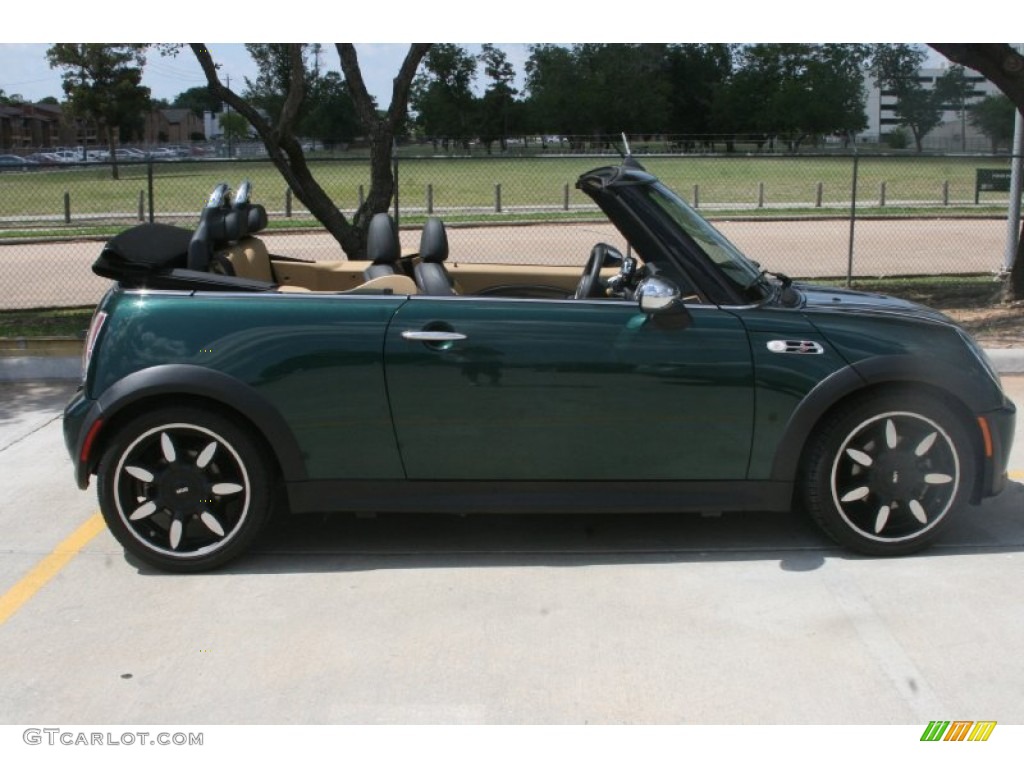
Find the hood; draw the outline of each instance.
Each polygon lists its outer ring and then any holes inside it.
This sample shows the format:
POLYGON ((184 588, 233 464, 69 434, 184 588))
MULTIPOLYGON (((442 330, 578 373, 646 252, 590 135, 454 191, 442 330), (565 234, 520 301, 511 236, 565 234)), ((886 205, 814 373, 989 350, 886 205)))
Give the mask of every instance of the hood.
POLYGON ((881 294, 863 292, 832 287, 804 284, 794 284, 804 298, 804 308, 808 310, 820 310, 861 314, 884 315, 897 315, 950 325, 957 325, 950 318, 937 310, 909 301, 881 294))

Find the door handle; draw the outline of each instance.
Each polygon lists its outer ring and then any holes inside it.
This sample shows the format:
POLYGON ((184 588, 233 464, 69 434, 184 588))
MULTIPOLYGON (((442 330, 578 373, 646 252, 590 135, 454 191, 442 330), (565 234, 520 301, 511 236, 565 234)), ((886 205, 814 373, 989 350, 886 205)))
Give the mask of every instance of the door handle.
POLYGON ((466 340, 467 335, 455 332, 439 331, 402 331, 401 336, 405 339, 414 341, 429 342, 450 342, 466 340))

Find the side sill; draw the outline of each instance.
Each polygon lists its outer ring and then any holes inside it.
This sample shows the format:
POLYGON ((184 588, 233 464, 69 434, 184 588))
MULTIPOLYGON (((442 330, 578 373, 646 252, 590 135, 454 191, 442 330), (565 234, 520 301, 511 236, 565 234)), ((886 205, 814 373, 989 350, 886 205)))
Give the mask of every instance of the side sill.
POLYGON ((316 480, 286 483, 290 509, 294 513, 332 512, 498 514, 535 512, 556 514, 577 513, 725 512, 752 511, 778 512, 792 509, 793 483, 766 481, 634 481, 612 482, 552 481, 345 481, 316 480))

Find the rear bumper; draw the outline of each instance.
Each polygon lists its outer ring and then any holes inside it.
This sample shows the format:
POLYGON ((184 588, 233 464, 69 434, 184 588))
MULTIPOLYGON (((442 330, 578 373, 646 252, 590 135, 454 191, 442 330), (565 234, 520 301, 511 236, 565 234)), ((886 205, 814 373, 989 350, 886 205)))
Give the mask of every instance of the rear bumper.
POLYGON ((76 483, 81 490, 88 488, 91 465, 90 457, 85 455, 86 441, 92 427, 100 416, 100 409, 95 401, 86 397, 83 392, 79 390, 65 408, 63 418, 63 433, 65 445, 73 464, 76 483))

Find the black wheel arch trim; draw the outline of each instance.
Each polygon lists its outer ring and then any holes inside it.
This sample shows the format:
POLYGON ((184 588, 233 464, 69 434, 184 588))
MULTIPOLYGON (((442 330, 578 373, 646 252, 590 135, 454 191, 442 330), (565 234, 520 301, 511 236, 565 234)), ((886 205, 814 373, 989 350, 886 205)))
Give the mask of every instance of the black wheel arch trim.
MULTIPOLYGON (((100 451, 93 449, 85 465, 80 460, 82 444, 96 420, 101 418, 108 423, 126 408, 146 399, 168 396, 182 397, 195 396, 221 404, 228 410, 237 413, 256 429, 276 459, 286 481, 301 481, 307 478, 304 456, 288 424, 276 407, 249 385, 227 374, 207 368, 184 364, 169 364, 139 370, 122 378, 107 389, 94 401, 80 427, 76 447, 76 478, 83 489, 99 460, 100 451)), ((100 431, 98 438, 102 443, 106 438, 106 425, 100 431)))
POLYGON ((911 355, 896 355, 870 358, 838 370, 823 380, 805 396, 790 418, 777 447, 770 478, 776 481, 793 481, 798 471, 804 446, 816 424, 838 402, 858 392, 880 385, 898 385, 923 386, 942 394, 958 402, 968 414, 981 414, 998 408, 1003 404, 996 395, 994 384, 988 386, 947 363, 937 360, 925 360, 911 355))

